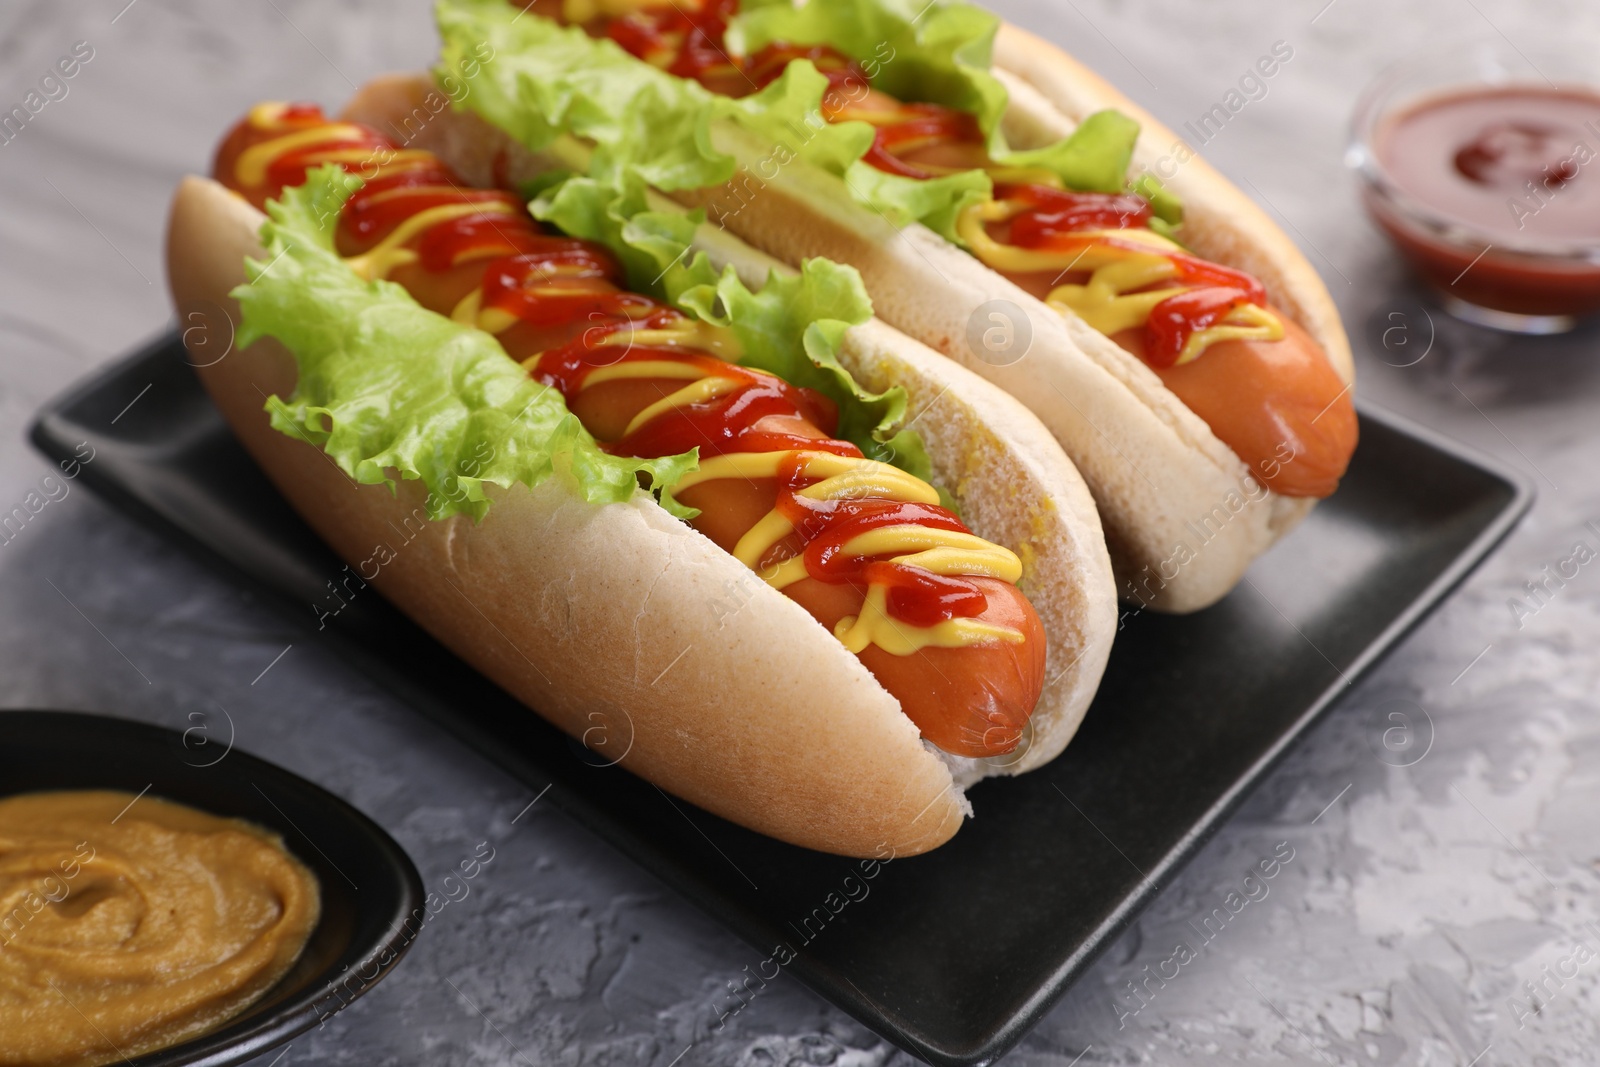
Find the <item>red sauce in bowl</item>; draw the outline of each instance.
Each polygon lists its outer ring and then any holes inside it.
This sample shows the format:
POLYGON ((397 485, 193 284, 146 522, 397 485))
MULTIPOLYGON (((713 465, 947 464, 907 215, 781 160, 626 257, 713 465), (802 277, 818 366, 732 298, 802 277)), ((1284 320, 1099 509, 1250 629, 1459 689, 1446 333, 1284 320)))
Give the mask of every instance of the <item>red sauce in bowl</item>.
POLYGON ((1574 316, 1600 310, 1600 91, 1516 84, 1465 88, 1427 97, 1380 119, 1372 145, 1377 164, 1397 197, 1369 187, 1367 201, 1375 217, 1424 277, 1448 296, 1479 307, 1526 316, 1574 316))

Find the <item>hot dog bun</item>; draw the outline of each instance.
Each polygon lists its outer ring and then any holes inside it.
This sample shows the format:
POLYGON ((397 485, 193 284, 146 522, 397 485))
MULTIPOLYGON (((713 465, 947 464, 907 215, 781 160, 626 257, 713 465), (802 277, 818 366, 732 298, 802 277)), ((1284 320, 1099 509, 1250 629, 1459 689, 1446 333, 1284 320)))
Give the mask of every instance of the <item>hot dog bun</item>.
MULTIPOLYGON (((799 161, 773 168, 771 143, 725 120, 712 125, 713 146, 737 163, 736 178, 724 186, 673 193, 681 203, 705 207, 719 223, 751 244, 790 264, 817 255, 854 265, 863 273, 881 318, 1020 398, 1052 432, 1088 480, 1101 513, 1123 597, 1160 611, 1187 612, 1211 605, 1235 586, 1249 564, 1311 510, 1313 498, 1275 494, 1147 365, 1070 312, 1060 312, 918 223, 900 229, 856 199, 841 178, 799 161), (1033 340, 1025 356, 997 365, 970 339, 987 321, 998 300, 1000 314, 1019 313, 1033 340)), ((1348 385, 1354 377, 1348 341, 1322 281, 1285 235, 1253 204, 1203 161, 1192 158, 1169 183, 1186 204, 1185 237, 1201 255, 1260 277, 1274 305, 1320 347, 1336 376, 1348 385)), ((1109 85, 1052 46, 1006 26, 1000 31, 997 74, 1012 92, 1004 129, 1016 147, 1035 147, 1061 138, 1094 109, 1116 108, 1143 124, 1135 163, 1153 163, 1174 144, 1175 137, 1109 85)), ((556 143, 569 164, 581 165, 570 144, 556 143)), ((517 155, 502 140, 495 150, 517 155)))
MULTIPOLYGON (((1110 566, 1089 492, 1042 426, 1010 398, 878 322, 853 329, 842 355, 866 385, 903 384, 941 481, 954 492, 975 531, 1016 549, 1027 563, 1023 586, 1044 622, 1050 643, 1049 679, 1024 747, 1007 757, 973 762, 935 753, 864 666, 806 612, 641 492, 627 504, 592 506, 557 476, 532 489, 491 492, 496 504, 479 526, 464 518, 418 523, 421 494, 406 482, 396 498, 382 486, 357 486, 316 449, 269 428, 264 397, 293 391, 294 357, 268 338, 200 370, 202 380, 246 447, 299 512, 348 561, 368 559, 380 543, 397 548, 372 584, 455 652, 574 737, 603 740, 605 753, 661 787, 733 821, 807 847, 851 855, 916 854, 947 840, 970 810, 961 789, 982 776, 1027 771, 1059 753, 1079 724, 1105 665, 1117 611, 1110 566)), ((243 259, 256 255, 261 214, 213 181, 189 177, 177 191, 168 234, 168 277, 179 308, 214 302, 238 318, 229 290, 245 281, 243 259)), ((415 78, 380 83, 361 94, 358 111, 376 125, 408 114, 415 78)), ((754 276, 766 263, 733 240, 707 232, 713 255, 754 276)), ((465 140, 456 125, 477 121, 442 113, 430 123, 435 151, 465 140)), ((446 159, 471 177, 470 160, 446 159)))

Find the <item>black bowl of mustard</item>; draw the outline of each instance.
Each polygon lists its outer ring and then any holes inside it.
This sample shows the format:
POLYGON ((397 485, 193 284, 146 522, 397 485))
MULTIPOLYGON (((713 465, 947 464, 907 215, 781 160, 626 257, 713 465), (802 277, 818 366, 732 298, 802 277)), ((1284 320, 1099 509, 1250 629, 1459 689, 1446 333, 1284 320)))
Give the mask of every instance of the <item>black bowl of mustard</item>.
POLYGON ((240 1012, 201 1035, 132 1058, 114 1057, 129 1067, 218 1067, 244 1062, 329 1019, 381 980, 406 952, 426 917, 421 879, 412 861, 392 838, 368 818, 329 792, 280 768, 206 737, 98 715, 52 711, 0 711, 0 799, 42 792, 109 790, 158 798, 219 817, 242 820, 278 836, 285 850, 316 878, 321 908, 305 946, 284 976, 240 1012))

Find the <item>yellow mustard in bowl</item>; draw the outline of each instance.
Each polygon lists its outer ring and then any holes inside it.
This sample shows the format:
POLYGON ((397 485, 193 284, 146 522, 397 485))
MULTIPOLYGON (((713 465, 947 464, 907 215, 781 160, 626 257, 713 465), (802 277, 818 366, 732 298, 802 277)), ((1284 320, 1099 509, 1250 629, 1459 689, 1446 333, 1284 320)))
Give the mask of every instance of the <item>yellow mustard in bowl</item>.
POLYGON ((166 1048, 209 1031, 247 1008, 286 974, 300 955, 319 919, 320 897, 316 877, 289 853, 278 836, 262 828, 156 798, 112 791, 37 792, 0 799, 0 1067, 95 1067, 166 1048))

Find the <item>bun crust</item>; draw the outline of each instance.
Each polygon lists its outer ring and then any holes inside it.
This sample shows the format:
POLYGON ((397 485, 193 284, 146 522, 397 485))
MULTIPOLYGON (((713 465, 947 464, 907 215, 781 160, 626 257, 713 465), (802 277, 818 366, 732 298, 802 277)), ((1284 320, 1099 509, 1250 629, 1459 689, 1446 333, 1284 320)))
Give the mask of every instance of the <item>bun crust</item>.
MULTIPOLYGON (((590 506, 559 473, 535 489, 489 490, 495 503, 481 525, 463 517, 425 522, 418 483, 402 483, 399 492, 354 483, 315 447, 272 430, 262 406, 267 395, 290 395, 297 375, 293 356, 269 337, 199 370, 202 381, 244 445, 300 514, 349 562, 370 560, 379 545, 394 553, 371 584, 458 655, 557 726, 671 793, 747 827, 803 846, 850 855, 912 855, 936 846, 954 834, 970 809, 950 770, 958 763, 935 752, 861 663, 801 608, 641 492, 625 504, 590 506)), ((1017 403, 879 324, 852 330, 845 353, 870 383, 874 373, 907 385, 938 471, 961 500, 972 528, 1017 550, 1027 564, 1024 584, 1052 640, 1052 675, 1028 749, 993 766, 960 769, 964 779, 1029 769, 1058 752, 1076 728, 1098 683, 1116 624, 1110 567, 1087 489, 1044 431, 1017 403)), ((214 181, 190 177, 177 190, 168 230, 168 279, 178 307, 211 300, 239 321, 230 290, 245 282, 244 259, 261 255, 256 236, 264 216, 214 181)), ((467 116, 434 115, 431 126, 441 139, 467 116)), ((390 108, 409 99, 390 93, 390 108)))

